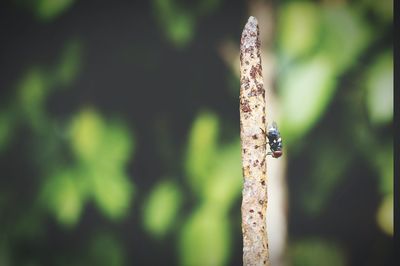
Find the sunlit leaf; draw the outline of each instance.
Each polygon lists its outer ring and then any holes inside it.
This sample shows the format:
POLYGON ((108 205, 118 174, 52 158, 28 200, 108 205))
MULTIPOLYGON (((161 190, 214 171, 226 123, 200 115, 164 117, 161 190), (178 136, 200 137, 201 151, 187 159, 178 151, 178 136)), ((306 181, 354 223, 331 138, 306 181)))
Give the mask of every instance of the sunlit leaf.
POLYGON ((217 266, 226 265, 229 257, 229 252, 231 243, 230 226, 227 217, 217 211, 211 204, 207 205, 204 205, 195 211, 183 227, 182 230, 179 242, 179 246, 181 265, 190 266, 205 266, 217 266))
POLYGON ((281 129, 283 135, 287 137, 286 142, 290 145, 291 142, 305 134, 319 119, 327 107, 334 93, 336 81, 332 67, 328 59, 318 55, 311 60, 294 66, 288 72, 288 73, 279 79, 279 86, 281 90, 282 107, 284 117, 281 129))
POLYGON ((44 184, 42 192, 42 198, 44 203, 55 216, 60 223, 69 227, 75 225, 78 221, 82 211, 86 196, 85 188, 81 185, 84 181, 78 172, 72 169, 63 169, 48 178, 44 184))
POLYGON ((145 203, 144 208, 144 212, 143 221, 146 228, 153 235, 158 237, 162 237, 172 227, 175 220, 181 204, 182 198, 181 192, 176 184, 170 181, 164 181, 156 186, 151 192, 145 203))
POLYGON ((347 265, 345 254, 339 246, 321 239, 303 239, 305 240, 296 241, 290 245, 289 249, 289 253, 291 265, 296 266, 318 266, 322 265, 331 266, 342 266, 347 265))
POLYGON ((356 59, 368 45, 371 39, 371 32, 369 26, 360 14, 354 10, 343 6, 333 7, 321 9, 323 19, 322 28, 323 33, 320 47, 320 51, 330 62, 339 73, 358 62, 356 59))
POLYGON ((394 91, 393 78, 393 57, 392 52, 386 52, 378 57, 375 62, 371 66, 366 76, 367 102, 368 111, 371 121, 377 124, 381 124, 390 123, 393 118, 393 103, 394 99, 393 97, 394 91))
POLYGON ((181 47, 186 45, 193 37, 194 20, 190 15, 183 13, 181 13, 174 17, 174 19, 170 20, 168 25, 167 32, 170 39, 176 46, 181 47))
POLYGON ((188 44, 193 37, 194 28, 195 24, 194 15, 190 12, 182 8, 177 1, 173 0, 153 0, 153 3, 156 14, 156 19, 158 20, 160 27, 164 29, 166 35, 169 41, 173 43, 177 47, 183 47, 188 44))
POLYGON ((36 0, 35 11, 37 16, 44 21, 49 21, 59 16, 69 9, 75 1, 76 0, 36 0))
POLYGON ((87 169, 87 176, 91 181, 91 186, 92 194, 97 205, 104 214, 112 219, 119 219, 126 215, 132 199, 134 190, 133 184, 125 173, 125 165, 129 158, 133 145, 133 137, 123 125, 114 121, 106 123, 102 117, 92 109, 86 109, 79 113, 73 120, 71 126, 71 142, 72 148, 79 159, 81 164, 87 169))
POLYGON ((377 216, 376 217, 378 224, 382 231, 391 236, 393 236, 394 230, 394 224, 393 220, 394 218, 393 211, 394 213, 393 200, 393 194, 387 194, 383 199, 381 203, 377 212, 377 216))
POLYGON ((89 261, 87 265, 110 266, 120 266, 125 265, 126 260, 124 250, 122 245, 120 241, 110 233, 98 233, 92 240, 89 246, 89 250, 88 254, 89 258, 89 261))
POLYGON ((195 120, 189 134, 189 141, 187 151, 185 167, 189 184, 195 192, 201 193, 206 183, 208 178, 210 178, 211 169, 214 163, 217 147, 216 148, 219 128, 217 117, 214 114, 206 112, 202 112, 195 120))
POLYGON ((110 165, 120 169, 124 163, 126 163, 134 147, 134 136, 123 124, 113 121, 106 123, 99 113, 98 113, 92 109, 85 109, 75 116, 71 124, 71 144, 74 151, 78 157, 87 163, 100 164, 105 166, 110 165))
POLYGON ((71 144, 74 151, 77 156, 81 159, 85 161, 91 160, 96 157, 99 151, 99 147, 101 146, 102 137, 104 129, 104 125, 100 115, 91 109, 86 109, 81 112, 76 116, 74 118, 71 125, 71 144))
POLYGON ((241 195, 242 181, 243 183, 241 165, 241 154, 240 141, 238 140, 232 144, 221 149, 218 154, 215 168, 210 175, 210 177, 207 181, 207 186, 205 189, 204 200, 210 204, 214 204, 221 212, 225 212, 229 211, 229 208, 237 198, 241 195))
POLYGON ((321 13, 316 4, 312 2, 306 2, 289 2, 279 10, 279 24, 278 22, 279 30, 277 31, 279 34, 279 45, 285 55, 285 56, 294 57, 306 54, 314 47, 315 47, 318 41, 320 28, 320 17, 321 13))
POLYGON ((129 177, 124 174, 120 172, 115 171, 107 171, 100 167, 97 169, 92 171, 91 174, 92 186, 93 184, 92 190, 93 196, 96 203, 100 210, 108 217, 114 220, 118 220, 124 217, 127 213, 133 197, 134 188, 132 183, 130 182, 129 177))
POLYGON ((128 160, 134 149, 134 137, 133 133, 129 131, 127 127, 122 124, 115 121, 110 121, 104 129, 99 149, 100 153, 97 157, 102 158, 102 164, 106 164, 113 165, 117 167, 122 167, 128 160))

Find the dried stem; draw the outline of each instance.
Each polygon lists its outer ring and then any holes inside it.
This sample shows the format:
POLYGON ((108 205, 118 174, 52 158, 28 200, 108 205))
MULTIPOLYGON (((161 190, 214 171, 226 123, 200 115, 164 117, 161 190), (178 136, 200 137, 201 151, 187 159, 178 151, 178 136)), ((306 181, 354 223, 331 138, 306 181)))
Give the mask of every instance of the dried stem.
POLYGON ((242 196, 243 196, 241 211, 242 211, 243 253, 243 262, 245 266, 254 265, 270 265, 269 258, 266 224, 267 194, 266 155, 266 140, 265 101, 265 91, 263 83, 260 50, 259 30, 257 20, 251 16, 245 26, 242 35, 240 49, 240 81, 241 85, 240 92, 240 120, 242 152, 242 162, 244 181, 242 196))

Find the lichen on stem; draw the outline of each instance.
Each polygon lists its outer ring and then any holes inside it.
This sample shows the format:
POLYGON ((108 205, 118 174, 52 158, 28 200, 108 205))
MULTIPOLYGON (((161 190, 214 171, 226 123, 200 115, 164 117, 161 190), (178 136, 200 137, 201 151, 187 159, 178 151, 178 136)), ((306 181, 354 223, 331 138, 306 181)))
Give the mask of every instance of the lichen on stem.
POLYGON ((245 26, 242 34, 240 48, 240 132, 242 151, 242 165, 244 181, 242 195, 243 196, 241 209, 242 215, 243 251, 243 263, 245 266, 254 265, 270 265, 266 224, 267 194, 266 155, 266 126, 265 111, 266 105, 261 63, 259 32, 257 19, 251 16, 245 26))

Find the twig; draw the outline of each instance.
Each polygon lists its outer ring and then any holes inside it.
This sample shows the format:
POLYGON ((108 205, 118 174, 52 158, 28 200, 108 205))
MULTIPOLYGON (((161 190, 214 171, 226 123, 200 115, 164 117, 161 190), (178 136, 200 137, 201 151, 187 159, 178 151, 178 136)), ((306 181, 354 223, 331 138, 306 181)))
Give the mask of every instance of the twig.
POLYGON ((242 215, 243 251, 243 263, 245 266, 254 265, 270 265, 269 258, 266 224, 267 192, 266 159, 266 140, 265 101, 265 91, 263 82, 260 51, 259 30, 257 20, 251 16, 245 26, 242 35, 240 49, 240 70, 241 76, 240 81, 241 85, 240 92, 240 120, 242 152, 242 162, 244 181, 242 194, 243 198, 241 207, 242 215))

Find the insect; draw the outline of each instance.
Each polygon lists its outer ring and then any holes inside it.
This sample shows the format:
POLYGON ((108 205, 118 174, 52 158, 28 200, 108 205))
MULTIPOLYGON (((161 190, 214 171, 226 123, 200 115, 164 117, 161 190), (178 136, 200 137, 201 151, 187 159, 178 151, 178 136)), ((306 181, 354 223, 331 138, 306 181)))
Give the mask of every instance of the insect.
POLYGON ((282 146, 282 141, 276 122, 273 122, 271 127, 268 128, 267 133, 268 142, 270 147, 271 152, 268 152, 267 155, 271 155, 274 158, 278 158, 283 155, 281 154, 283 153, 282 150, 283 144, 282 146))

